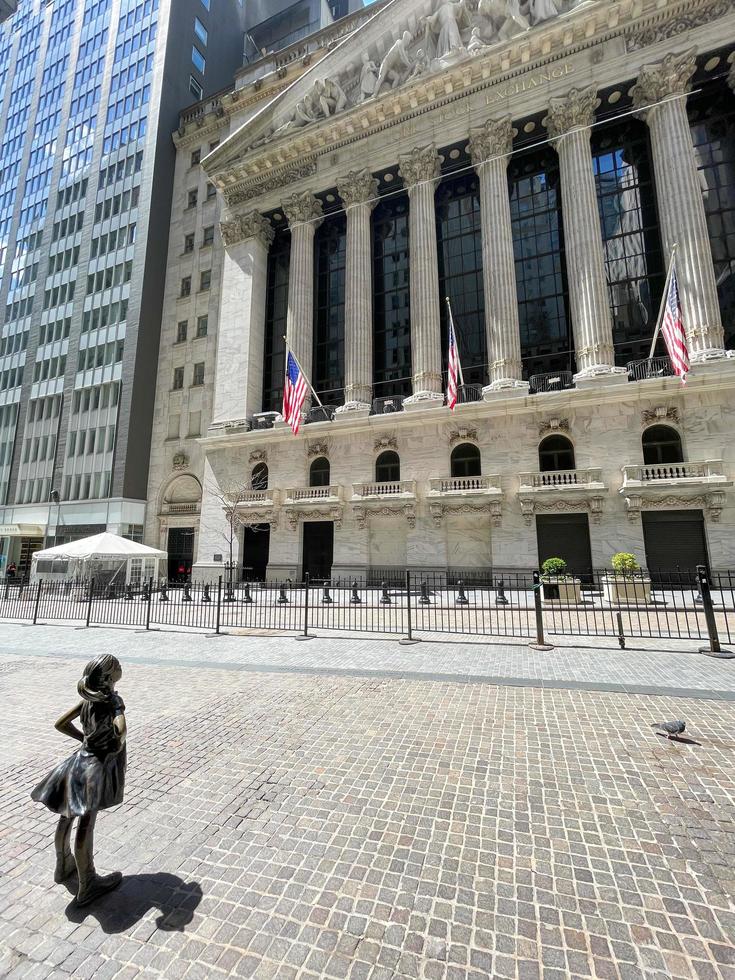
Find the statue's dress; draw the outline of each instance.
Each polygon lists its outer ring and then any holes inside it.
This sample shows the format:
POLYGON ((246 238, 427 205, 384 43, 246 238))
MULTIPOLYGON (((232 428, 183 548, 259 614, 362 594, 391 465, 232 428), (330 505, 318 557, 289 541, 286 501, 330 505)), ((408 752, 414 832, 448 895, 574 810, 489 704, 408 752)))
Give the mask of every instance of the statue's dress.
POLYGON ((83 702, 80 718, 84 739, 79 749, 57 767, 35 787, 31 795, 33 800, 42 803, 52 811, 67 818, 80 817, 94 811, 118 805, 123 802, 126 765, 126 748, 115 730, 113 723, 115 705, 111 700, 95 702, 83 702))

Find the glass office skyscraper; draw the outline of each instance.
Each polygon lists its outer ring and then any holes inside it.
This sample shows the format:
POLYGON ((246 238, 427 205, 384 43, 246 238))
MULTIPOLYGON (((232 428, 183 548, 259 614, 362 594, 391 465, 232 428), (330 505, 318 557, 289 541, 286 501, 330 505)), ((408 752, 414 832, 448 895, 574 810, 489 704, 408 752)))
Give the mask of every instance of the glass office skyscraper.
POLYGON ((181 108, 226 84, 242 62, 244 15, 241 0, 20 0, 17 12, 0 26, 0 482, 0 555, 24 569, 33 551, 44 544, 108 529, 138 537, 142 533, 174 163, 173 131, 181 108))

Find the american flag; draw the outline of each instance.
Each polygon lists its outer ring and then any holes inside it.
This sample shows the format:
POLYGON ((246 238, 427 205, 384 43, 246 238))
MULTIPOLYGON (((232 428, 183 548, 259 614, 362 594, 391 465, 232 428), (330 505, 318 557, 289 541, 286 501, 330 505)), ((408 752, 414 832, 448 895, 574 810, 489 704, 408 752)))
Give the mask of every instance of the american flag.
POLYGON ((669 290, 666 302, 661 330, 675 375, 681 378, 682 383, 686 383, 686 378, 690 368, 690 362, 681 306, 675 264, 672 267, 669 290))
POLYGON ((292 353, 288 349, 283 402, 283 417, 290 426, 294 435, 298 433, 301 422, 301 411, 307 392, 307 383, 298 363, 292 353))
POLYGON ((458 389, 459 359, 456 338, 453 318, 450 306, 448 302, 448 325, 449 337, 448 360, 447 401, 447 406, 453 411, 457 403, 458 389))

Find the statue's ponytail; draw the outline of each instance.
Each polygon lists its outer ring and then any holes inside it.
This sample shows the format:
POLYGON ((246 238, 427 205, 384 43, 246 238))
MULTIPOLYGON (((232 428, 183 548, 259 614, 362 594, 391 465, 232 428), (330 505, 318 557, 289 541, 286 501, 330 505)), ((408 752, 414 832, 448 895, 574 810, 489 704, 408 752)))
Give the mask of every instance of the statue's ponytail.
POLYGON ((83 675, 77 686, 78 693, 85 701, 96 702, 105 700, 109 693, 107 681, 114 670, 119 668, 119 663, 116 657, 109 654, 104 654, 93 659, 85 666, 83 675))

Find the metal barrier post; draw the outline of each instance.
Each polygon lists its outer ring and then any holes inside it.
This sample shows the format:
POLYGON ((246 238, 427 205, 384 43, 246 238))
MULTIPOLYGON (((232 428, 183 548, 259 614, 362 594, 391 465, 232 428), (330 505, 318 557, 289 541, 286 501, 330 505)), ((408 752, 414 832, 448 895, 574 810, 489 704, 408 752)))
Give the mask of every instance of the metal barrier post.
POLYGON ((544 632, 543 613, 541 591, 542 586, 539 572, 534 570, 533 577, 533 582, 534 600, 537 638, 536 636, 536 642, 529 645, 531 649, 542 651, 548 651, 553 649, 552 645, 547 643, 545 639, 544 632))
POLYGON ((410 571, 407 570, 405 579, 406 583, 407 605, 407 636, 398 641, 403 644, 406 644, 418 642, 413 638, 412 621, 411 590, 411 580, 410 571))
POLYGON ((310 639, 315 637, 309 635, 308 631, 309 619, 309 607, 310 585, 310 576, 308 572, 304 575, 304 595, 305 599, 304 610, 304 618, 303 633, 295 638, 301 641, 310 639))
POLYGON ((153 587, 153 578, 149 578, 147 594, 146 615, 146 631, 150 630, 151 612, 151 607, 153 587))
POLYGON ((728 651, 723 651, 720 644, 711 592, 711 585, 706 566, 700 565, 696 567, 699 586, 699 592, 701 596, 709 638, 709 647, 699 647, 699 652, 718 659, 734 659, 735 653, 728 651))
POLYGON ((216 614, 216 623, 215 634, 220 635, 221 613, 222 591, 222 576, 220 575, 218 579, 216 614))
POLYGON ((37 624, 38 613, 40 602, 42 587, 42 580, 39 580, 37 593, 34 608, 32 624, 35 625, 37 624))
POLYGON ((87 610, 85 626, 89 628, 91 620, 92 605, 94 593, 94 579, 91 579, 89 586, 89 592, 87 610))

